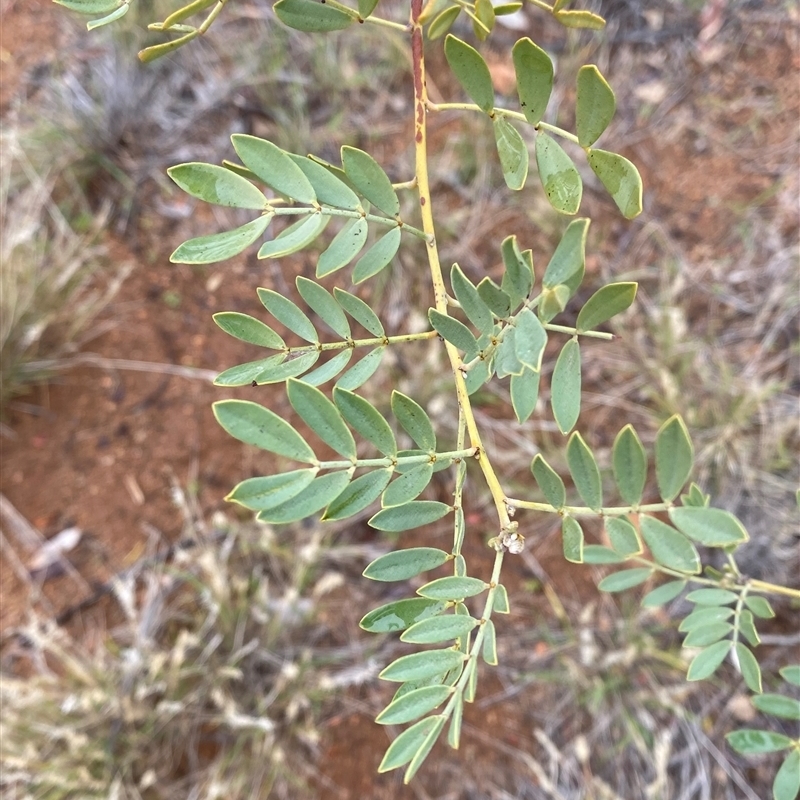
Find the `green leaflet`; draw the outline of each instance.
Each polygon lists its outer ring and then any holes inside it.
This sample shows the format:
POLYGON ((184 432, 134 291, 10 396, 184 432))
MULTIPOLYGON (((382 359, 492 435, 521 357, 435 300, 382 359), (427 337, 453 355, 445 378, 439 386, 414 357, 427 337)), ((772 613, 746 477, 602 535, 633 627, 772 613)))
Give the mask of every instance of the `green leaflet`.
POLYGON ((536 125, 540 122, 545 112, 552 91, 554 70, 552 62, 547 53, 528 38, 524 38, 517 41, 512 50, 512 55, 516 76, 517 88, 521 109, 530 124, 536 125))
POLYGON ((514 191, 520 191, 524 186, 527 178, 529 166, 529 155, 526 143, 515 127, 503 116, 497 115, 492 120, 498 154, 504 178, 508 188, 514 191))
POLYGON ((772 788, 774 800, 796 800, 800 791, 800 750, 796 747, 789 752, 775 776, 772 788))
POLYGON ((403 428, 422 451, 436 451, 436 438, 433 426, 429 417, 422 407, 412 399, 394 389, 391 398, 391 405, 393 413, 403 428))
POLYGON ((453 691, 452 687, 444 685, 435 685, 416 689, 391 702, 377 717, 375 721, 379 724, 401 724, 415 720, 431 711, 445 701, 453 691))
POLYGON ((375 160, 365 152, 349 146, 343 146, 341 150, 342 162, 345 174, 359 192, 369 201, 391 217, 397 217, 400 212, 399 200, 390 180, 385 172, 375 160))
POLYGON ((725 738, 733 749, 742 754, 759 754, 775 752, 787 749, 792 746, 793 741, 790 737, 776 732, 750 729, 740 729, 727 734, 725 738))
POLYGON ((250 401, 230 399, 213 403, 213 412, 220 425, 233 437, 243 442, 294 460, 315 464, 316 458, 314 452, 296 430, 278 415, 266 408, 250 401))
POLYGON ((453 510, 449 505, 436 501, 413 501, 402 505, 383 509, 373 516, 368 523, 371 527, 381 531, 398 532, 424 526, 440 519, 453 510))
POLYGON ((694 456, 694 450, 684 422, 678 415, 674 415, 663 424, 657 433, 655 445, 656 472, 657 482, 661 496, 666 501, 671 501, 677 496, 688 479, 692 471, 694 456))
POLYGON ((297 30, 309 32, 327 32, 345 29, 355 21, 354 17, 328 5, 320 3, 315 0, 280 0, 272 7, 276 15, 286 26, 297 30))
POLYGON ((273 216, 269 214, 260 217, 235 229, 205 236, 198 237, 185 241, 171 254, 170 259, 171 263, 190 264, 204 264, 220 262, 239 254, 256 241, 264 233, 273 216))
POLYGON ((281 473, 276 475, 252 478, 239 483, 225 499, 237 503, 252 510, 258 511, 274 507, 294 497, 310 484, 317 473, 317 469, 304 469, 281 473))
POLYGON ((179 187, 192 196, 216 205, 255 210, 264 210, 267 205, 266 197, 251 183, 223 167, 215 165, 193 162, 170 167, 166 172, 179 187))
POLYGON ((371 15, 378 4, 379 0, 358 0, 358 8, 360 19, 366 19, 371 15))
POLYGON ((101 14, 107 14, 115 10, 122 4, 123 0, 53 0, 59 4, 76 12, 88 15, 101 14))
POLYGON ((376 608, 363 617, 359 624, 362 629, 375 633, 386 633, 404 630, 417 622, 436 616, 446 609, 449 604, 445 602, 416 597, 392 602, 376 608))
POLYGON ((475 0, 475 16, 477 20, 473 19, 473 30, 476 36, 479 40, 484 41, 492 30, 495 23, 495 11, 491 0, 475 0))
POLYGON ((518 422, 523 423, 531 416, 537 404, 540 378, 540 372, 534 372, 525 367, 520 375, 511 375, 510 387, 511 402, 518 422))
POLYGON ((314 479, 309 486, 289 501, 273 508, 259 512, 257 517, 259 521, 277 524, 284 524, 297 521, 316 514, 341 494, 351 479, 351 471, 338 471, 324 474, 314 479))
POLYGON ((684 507, 669 509, 670 519, 681 532, 703 545, 713 547, 720 547, 740 544, 749 540, 749 535, 739 520, 728 511, 713 508, 684 507))
POLYGON ((273 365, 280 365, 286 360, 286 354, 281 352, 264 359, 237 365, 224 371, 217 376, 214 381, 214 386, 230 387, 243 386, 251 383, 273 365))
POLYGON ((724 606, 737 601, 738 597, 734 592, 725 589, 709 588, 695 590, 689 593, 686 598, 690 602, 700 605, 707 606, 724 606))
POLYGON ((231 138, 235 151, 245 166, 275 191, 299 202, 310 205, 316 202, 317 198, 313 188, 305 174, 286 152, 271 142, 254 136, 243 134, 233 134, 231 138))
POLYGON ((386 348, 385 345, 374 349, 343 374, 337 382, 336 387, 349 390, 355 390, 365 383, 375 372, 379 367, 386 348))
POLYGON ((446 58, 457 79, 468 96, 475 103, 486 113, 490 113, 494 107, 494 91, 488 67, 479 53, 472 47, 451 34, 446 37, 444 49, 446 58))
POLYGON ((353 348, 346 348, 315 369, 309 372, 303 376, 303 381, 313 386, 319 386, 331 380, 343 370, 349 362, 353 354, 353 348))
POLYGON ((404 473, 394 480, 383 493, 382 502, 382 507, 388 507, 402 505, 415 499, 429 485, 434 469, 434 464, 427 462, 416 466, 412 469, 404 473))
POLYGON ((349 339, 351 335, 349 323, 341 307, 327 290, 319 284, 299 275, 296 280, 296 285, 300 295, 306 303, 332 331, 343 339, 349 339))
POLYGON ((562 522, 562 543, 564 558, 571 563, 584 563, 586 548, 584 544, 584 536, 582 528, 575 518, 564 516, 562 522))
POLYGON ((400 638, 402 641, 410 643, 427 644, 437 643, 445 641, 452 641, 466 635, 478 625, 478 620, 467 615, 453 614, 447 614, 427 619, 416 623, 404 631, 400 638))
POLYGON ((605 528, 612 548, 618 553, 626 558, 633 555, 639 555, 642 551, 642 546, 635 528, 627 519, 620 517, 607 517, 605 521, 605 528))
POLYGON ((754 615, 760 618, 767 619, 775 617, 775 613, 770 603, 765 598, 752 595, 748 595, 745 599, 745 604, 751 611, 754 615))
POLYGON ((576 214, 580 206, 582 195, 582 181, 576 167, 569 156, 557 141, 545 133, 539 132, 536 139, 535 151, 540 180, 543 188, 553 208, 562 213, 570 215, 576 214))
POLYGON ((331 242, 327 249, 320 256, 317 263, 316 276, 319 278, 330 274, 349 264, 363 248, 366 242, 368 233, 368 224, 365 218, 361 217, 353 220, 348 220, 331 242))
POLYGON ((270 314, 288 329, 304 340, 315 344, 319 342, 319 337, 313 325, 308 317, 297 305, 287 298, 273 290, 258 288, 257 294, 261 302, 270 314))
POLYGON ((392 468, 374 470, 355 479, 329 504, 322 518, 323 521, 332 521, 344 519, 353 516, 366 508, 379 497, 390 480, 392 473, 392 468))
POLYGON ((448 648, 447 649, 431 650, 410 654, 399 658, 382 670, 378 677, 384 680, 399 682, 424 680, 435 675, 442 675, 461 665, 466 658, 464 654, 448 648))
POLYGON ((418 589, 417 593, 421 596, 436 600, 460 600, 467 597, 475 596, 482 593, 490 586, 482 580, 470 577, 448 576, 431 581, 418 589))
POLYGON ((637 506, 641 501, 647 475, 647 458, 644 447, 634 428, 630 425, 626 425, 619 433, 615 439, 612 452, 613 474, 623 501, 632 506, 637 506))
POLYGON ((458 264, 453 264, 450 275, 452 288, 455 295, 469 321, 482 333, 490 333, 494 326, 494 320, 490 308, 481 297, 476 287, 465 275, 458 264))
POLYGON ((439 333, 441 337, 452 344, 460 350, 468 354, 476 354, 479 349, 476 337, 463 323, 448 315, 443 314, 432 307, 428 312, 428 317, 432 327, 439 333))
POLYGON ((642 599, 641 604, 643 608, 654 608, 659 607, 671 601, 680 595, 686 587, 687 582, 683 580, 675 580, 663 584, 647 593, 642 599))
POLYGON ((581 392, 581 366, 580 347, 577 339, 571 339, 564 346, 557 360, 551 381, 551 404, 556 422, 562 434, 568 433, 576 423, 580 412, 581 392))
POLYGON ((358 284, 377 274, 390 264, 398 250, 401 242, 401 230, 399 226, 391 229, 373 244, 357 262, 353 270, 352 279, 354 284, 358 284))
POLYGON ((428 37, 431 41, 437 39, 444 35, 452 26, 459 14, 461 10, 460 6, 454 5, 447 8, 436 16, 431 22, 427 30, 428 37))
POLYGON ((800 720, 800 703, 797 699, 783 695, 774 693, 766 693, 752 698, 753 705, 763 713, 778 717, 796 721, 800 720))
POLYGON ((614 115, 616 108, 616 101, 613 91, 595 65, 586 65, 579 70, 577 78, 576 126, 579 142, 582 147, 591 147, 608 126, 614 115))
POLYGON ((491 378, 491 365, 489 360, 482 360, 471 368, 467 374, 465 379, 465 383, 468 394, 472 395, 491 378))
POLYGON ((386 582, 403 581, 440 566, 450 560, 451 556, 443 550, 429 547, 416 547, 391 552, 379 557, 367 566, 362 574, 369 579, 386 582))
POLYGON ((516 236, 509 236, 502 242, 501 249, 505 270, 501 284, 501 289, 508 294, 513 305, 516 306, 528 297, 533 286, 534 278, 531 252, 526 250, 525 255, 520 251, 516 236))
MULTIPOLYGON (((282 382, 288 379, 299 376, 312 366, 320 358, 320 351, 315 349, 301 354, 294 358, 287 358, 280 362, 268 363, 264 368, 254 379, 258 385, 282 382)), ((217 377, 215 384, 224 385, 222 379, 227 372, 217 377)), ((271 362, 271 358, 266 361, 271 362)))
POLYGON ((290 379, 287 383, 287 395, 290 403, 294 409, 319 438, 336 451, 347 458, 354 459, 358 456, 355 441, 335 405, 317 388, 295 379, 290 379))
POLYGON ((387 772, 402 766, 411 761, 425 743, 429 735, 438 734, 444 723, 444 717, 437 715, 420 720, 399 735, 388 748, 378 768, 379 773, 387 772))
POLYGON ((611 593, 621 592, 639 585, 647 581, 653 575, 653 570, 649 568, 634 568, 613 573, 605 577, 598 585, 599 590, 611 593))
POLYGON ((498 378, 502 378, 512 375, 521 375, 525 368, 517 356, 516 343, 516 328, 512 326, 508 326, 504 331, 503 340, 496 346, 495 359, 495 371, 498 378))
POLYGON ((566 452, 569 469, 577 490, 586 504, 595 511, 599 511, 602 506, 602 485, 598 465, 592 452, 578 432, 574 432, 569 439, 566 452))
POLYGON ((498 660, 495 625, 490 618, 484 622, 485 630, 482 652, 483 659, 487 664, 495 666, 498 664, 498 660))
POLYGON ((566 284, 572 292, 576 290, 583 276, 585 261, 585 246, 590 220, 583 218, 573 221, 569 224, 549 262, 542 279, 542 286, 547 289, 552 289, 562 284, 566 284))
POLYGON ((630 307, 635 298, 638 285, 634 282, 608 284, 596 291, 579 312, 576 327, 580 332, 594 329, 608 320, 630 307))
POLYGON ((372 404, 363 398, 338 386, 333 393, 333 399, 337 408, 346 422, 363 437, 372 443, 383 455, 394 456, 397 452, 397 447, 393 433, 388 423, 372 404))
POLYGON ((364 328, 374 336, 379 337, 384 337, 385 333, 384 329, 379 319, 368 305, 358 297, 336 287, 333 293, 336 300, 344 310, 364 328))
POLYGON ((492 279, 487 276, 481 280, 477 287, 479 296, 495 316, 501 319, 507 318, 511 310, 511 299, 492 279))
POLYGON ((315 213, 302 217, 285 229, 273 239, 265 242, 259 250, 257 255, 259 259, 283 257, 299 251, 303 249, 315 240, 328 224, 330 217, 321 213, 315 213))
POLYGON ((642 212, 642 182, 638 170, 629 160, 620 155, 602 150, 592 149, 587 152, 587 159, 592 170, 612 197, 620 211, 626 219, 633 219, 642 212))
POLYGON ((735 628, 732 624, 725 622, 720 622, 693 628, 686 636, 683 643, 684 647, 706 647, 725 638, 735 628))
POLYGON ((564 26, 570 28, 584 28, 596 30, 602 30, 605 26, 605 20, 600 16, 589 11, 583 10, 567 10, 555 12, 554 17, 564 26))
POLYGON ((678 628, 679 632, 687 632, 710 624, 724 621, 730 618, 734 612, 732 608, 721 606, 701 606, 682 620, 678 628))
POLYGON ((757 694, 763 692, 761 671, 757 660, 751 651, 742 642, 737 642, 734 647, 735 652, 738 660, 740 671, 744 679, 746 684, 751 691, 757 694))
POLYGON ((583 562, 589 564, 615 564, 622 563, 625 559, 615 551, 610 548, 603 545, 596 545, 590 544, 584 546, 583 555, 583 562))
POLYGON ((536 315, 529 308, 524 308, 516 315, 516 328, 515 347, 517 357, 522 364, 535 374, 540 372, 543 354, 547 341, 547 333, 536 315))
POLYGON ((307 157, 286 153, 302 171, 310 183, 320 203, 336 208, 354 211, 361 208, 360 200, 354 191, 327 168, 307 157))
POLYGON ((565 505, 566 499, 566 490, 563 481, 553 468, 549 465, 541 454, 537 454, 534 458, 531 464, 531 470, 532 474, 548 503, 558 510, 565 505))
POLYGON ((245 314, 234 312, 220 312, 213 315, 213 320, 223 331, 240 340, 260 346, 272 349, 285 349, 286 345, 282 338, 269 327, 260 321, 245 314))
POLYGON ((701 680, 710 677, 722 663, 728 654, 732 645, 732 641, 726 640, 716 642, 700 652, 693 660, 689 667, 687 674, 687 680, 692 681, 701 680))
POLYGON ((692 574, 699 574, 701 567, 699 554, 688 538, 669 525, 653 517, 642 515, 640 521, 642 537, 649 548, 656 562, 671 569, 692 574))
POLYGON ((507 591, 504 585, 498 583, 496 590, 493 609, 495 613, 507 614, 510 613, 510 606, 507 591))

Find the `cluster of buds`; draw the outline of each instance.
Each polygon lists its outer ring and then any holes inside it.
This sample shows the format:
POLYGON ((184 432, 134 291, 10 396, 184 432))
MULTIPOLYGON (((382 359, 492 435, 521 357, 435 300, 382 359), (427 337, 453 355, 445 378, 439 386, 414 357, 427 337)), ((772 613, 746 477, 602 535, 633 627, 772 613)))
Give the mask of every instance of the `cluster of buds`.
POLYGON ((504 551, 513 554, 517 554, 521 553, 525 545, 525 539, 523 535, 517 532, 518 522, 513 522, 502 530, 499 536, 493 538, 489 541, 489 545, 497 551, 504 551))

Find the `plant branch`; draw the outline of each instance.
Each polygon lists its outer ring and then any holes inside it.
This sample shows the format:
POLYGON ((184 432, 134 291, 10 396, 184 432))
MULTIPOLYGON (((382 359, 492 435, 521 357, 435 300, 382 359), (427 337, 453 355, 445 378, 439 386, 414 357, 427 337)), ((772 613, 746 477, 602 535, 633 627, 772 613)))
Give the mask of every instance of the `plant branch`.
POLYGON ((427 241, 428 237, 424 231, 393 218, 344 209, 338 209, 327 206, 319 207, 307 207, 283 206, 276 208, 272 206, 271 201, 264 212, 277 216, 308 216, 318 213, 328 216, 336 216, 354 219, 363 218, 368 221, 392 227, 396 226, 407 232, 427 241))
MULTIPOLYGON (((425 75, 422 25, 419 20, 423 0, 412 0, 411 9, 412 41, 412 64, 414 91, 415 160, 417 184, 423 229, 427 237, 427 252, 436 308, 440 313, 448 314, 447 295, 435 235, 427 157, 427 125, 426 110, 428 103, 425 75)), ((461 369, 461 359, 455 346, 445 341, 446 349, 455 381, 459 407, 463 414, 471 445, 478 448, 480 466, 496 507, 502 529, 508 529, 511 525, 505 501, 504 493, 483 446, 461 369)))
POLYGON ((434 330, 421 332, 379 337, 373 337, 361 339, 349 339, 335 342, 314 344, 288 347, 281 352, 295 356, 314 351, 330 351, 348 348, 386 346, 394 344, 436 338, 439 334, 434 330))

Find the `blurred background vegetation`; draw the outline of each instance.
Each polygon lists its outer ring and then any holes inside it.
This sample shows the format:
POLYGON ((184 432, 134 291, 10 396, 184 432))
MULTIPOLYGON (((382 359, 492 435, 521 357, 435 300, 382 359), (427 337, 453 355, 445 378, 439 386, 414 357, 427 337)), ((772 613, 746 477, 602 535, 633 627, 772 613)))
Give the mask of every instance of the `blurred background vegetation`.
MULTIPOLYGON (((684 683, 685 658, 668 609, 641 611, 635 596, 600 596, 593 587, 602 570, 564 564, 554 522, 519 515, 530 548, 507 568, 512 612, 499 631, 500 667, 484 670, 459 753, 437 748, 412 788, 374 771, 392 733, 371 722, 388 695, 374 678, 401 645, 360 635, 357 621, 369 608, 395 597, 359 577, 365 563, 396 543, 378 539, 364 521, 323 527, 312 521, 283 531, 255 525, 221 500, 236 481, 271 468, 269 462, 211 431, 209 375, 253 354, 211 332, 212 310, 257 311, 256 285, 289 292, 295 275, 314 272, 309 256, 259 264, 250 255, 218 268, 174 267, 167 257, 180 241, 221 228, 227 218, 187 202, 164 177, 172 163, 230 158, 229 134, 240 130, 269 138, 284 148, 335 160, 341 143, 365 148, 399 181, 411 178, 409 59, 401 36, 369 27, 319 38, 278 26, 266 1, 231 2, 209 36, 155 64, 140 66, 134 52, 155 39, 142 28, 172 6, 166 2, 139 3, 121 24, 87 35, 80 21, 48 3, 7 1, 3 9, 0 294, 0 381, 3 515, 0 787, 7 798, 561 798, 733 799, 766 797, 776 761, 746 762, 725 748, 722 734, 754 716, 735 672, 696 686, 684 683), (45 546, 71 524, 80 530, 72 549, 45 546)), ((530 7, 520 29, 498 28, 486 51, 498 95, 514 95, 509 46, 529 34, 555 57, 558 77, 550 114, 568 127, 574 101, 571 77, 582 63, 597 62, 617 93, 618 114, 607 140, 637 163, 645 180, 645 214, 625 224, 587 173, 583 212, 593 218, 583 299, 609 279, 640 281, 638 301, 616 326, 617 341, 587 347, 581 431, 605 461, 617 430, 632 421, 648 446, 664 418, 683 413, 696 444, 698 481, 715 503, 740 515, 752 535, 741 565, 752 576, 797 585, 798 350, 798 12, 779 0, 710 0, 696 3, 612 0, 593 4, 610 22, 601 35, 563 30, 530 7)), ((544 263, 565 225, 533 185, 512 196, 505 188, 486 120, 440 115, 431 120, 432 185, 444 264, 457 261, 473 278, 501 269, 498 242, 512 232, 544 263)), ((562 438, 548 416, 514 424, 506 385, 496 384, 477 401, 478 419, 512 496, 530 492, 529 461, 539 451, 565 475, 562 438)), ((435 344, 398 351, 373 383, 376 403, 392 385, 422 401, 444 433, 455 431, 456 399, 445 393, 445 364, 435 344)), ((366 291, 392 333, 420 326, 430 301, 422 255, 411 246, 366 291)), ((780 602, 758 653, 769 676, 799 643, 796 607, 780 602)), ((479 575, 492 511, 478 490, 470 494, 468 557, 479 575)), ((431 99, 454 99, 457 88, 435 44, 429 49, 431 99)), ((445 543, 449 532, 434 527, 400 544, 445 543)), ((259 400, 286 409, 281 395, 267 391, 259 400)), ((389 14, 404 18, 404 4, 383 0, 389 14)))

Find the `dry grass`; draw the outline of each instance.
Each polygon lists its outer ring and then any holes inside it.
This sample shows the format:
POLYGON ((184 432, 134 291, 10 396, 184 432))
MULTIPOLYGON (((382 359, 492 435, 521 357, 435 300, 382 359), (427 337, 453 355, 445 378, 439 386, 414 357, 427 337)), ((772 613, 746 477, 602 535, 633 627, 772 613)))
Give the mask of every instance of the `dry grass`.
POLYGON ((327 554, 319 528, 297 530, 288 544, 264 526, 232 524, 218 516, 209 527, 201 526, 167 559, 157 552, 113 580, 113 600, 123 615, 122 623, 90 637, 73 636, 50 620, 32 615, 25 626, 7 635, 4 650, 5 671, 0 678, 3 713, 0 731, 3 796, 9 798, 224 798, 307 797, 319 746, 318 715, 332 685, 342 685, 331 672, 350 664, 356 655, 347 648, 330 648, 325 626, 314 620, 318 599, 341 581, 333 570, 317 573, 327 554))

